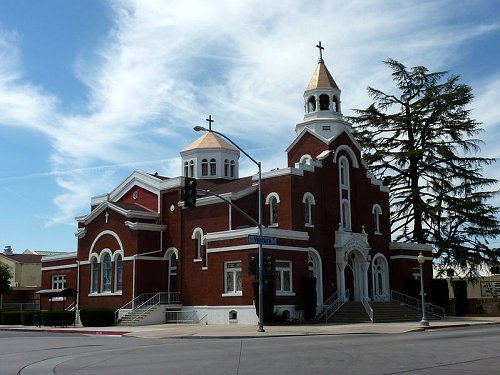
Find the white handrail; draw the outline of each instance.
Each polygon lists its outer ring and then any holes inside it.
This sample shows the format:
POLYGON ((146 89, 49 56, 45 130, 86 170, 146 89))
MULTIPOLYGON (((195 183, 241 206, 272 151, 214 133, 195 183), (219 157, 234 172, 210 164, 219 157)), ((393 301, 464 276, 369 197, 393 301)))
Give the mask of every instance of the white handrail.
POLYGON ((118 322, 118 317, 120 310, 131 310, 126 314, 124 316, 132 314, 137 311, 141 311, 141 313, 138 317, 144 316, 157 305, 162 304, 180 304, 180 292, 160 292, 155 294, 153 293, 146 293, 142 294, 115 311, 115 322, 118 322), (145 309, 143 308, 149 306, 149 308, 145 309))
MULTIPOLYGON (((419 311, 422 311, 422 302, 418 299, 399 292, 391 289, 391 300, 395 302, 402 303, 410 307, 419 311)), ((438 306, 425 302, 425 312, 443 319, 445 315, 445 310, 438 306)))
POLYGON ((370 319, 373 324, 373 310, 369 304, 369 301, 367 297, 363 298, 362 303, 366 312, 370 319))
POLYGON ((339 298, 334 301, 328 308, 325 312, 325 320, 327 323, 329 319, 349 300, 349 290, 347 289, 343 298, 339 298))

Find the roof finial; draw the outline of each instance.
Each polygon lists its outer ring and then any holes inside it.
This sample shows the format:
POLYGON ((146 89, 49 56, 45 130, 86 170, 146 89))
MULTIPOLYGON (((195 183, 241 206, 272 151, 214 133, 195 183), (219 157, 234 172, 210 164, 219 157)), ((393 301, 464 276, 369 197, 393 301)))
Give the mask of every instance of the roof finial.
POLYGON ((209 115, 209 116, 206 120, 208 123, 209 121, 209 131, 213 130, 212 129, 212 124, 214 121, 211 117, 211 115, 209 115))
POLYGON ((318 45, 315 46, 319 49, 320 55, 320 60, 322 60, 322 52, 324 49, 324 47, 322 47, 321 42, 320 40, 318 45))

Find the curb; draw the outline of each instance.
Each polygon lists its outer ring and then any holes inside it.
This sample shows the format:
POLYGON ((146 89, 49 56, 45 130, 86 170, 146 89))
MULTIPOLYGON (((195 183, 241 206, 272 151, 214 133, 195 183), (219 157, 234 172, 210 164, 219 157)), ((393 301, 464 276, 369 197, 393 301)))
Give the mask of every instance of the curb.
POLYGON ((65 333, 82 334, 103 335, 122 336, 132 332, 128 331, 117 331, 95 330, 90 330, 66 329, 43 329, 21 328, 0 328, 0 331, 9 331, 34 332, 57 333, 65 333))

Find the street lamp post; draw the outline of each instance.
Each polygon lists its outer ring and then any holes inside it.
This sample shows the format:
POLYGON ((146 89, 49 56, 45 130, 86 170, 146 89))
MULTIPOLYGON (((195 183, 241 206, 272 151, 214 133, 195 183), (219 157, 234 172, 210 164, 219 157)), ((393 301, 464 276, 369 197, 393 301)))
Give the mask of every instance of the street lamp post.
MULTIPOLYGON (((254 163, 258 166, 258 232, 259 236, 262 236, 262 185, 261 162, 258 162, 229 138, 223 134, 210 128, 208 129, 204 127, 200 126, 195 126, 193 129, 198 132, 199 131, 205 131, 214 133, 222 137, 228 141, 239 150, 248 158, 254 163)), ((259 264, 258 277, 259 291, 258 295, 259 303, 259 314, 258 332, 265 332, 263 325, 263 293, 264 289, 263 284, 263 248, 261 243, 259 243, 258 252, 259 264)))
POLYGON ((420 270, 421 292, 422 314, 422 319, 420 323, 421 326, 429 326, 429 322, 426 316, 425 301, 424 282, 423 271, 423 267, 425 260, 425 256, 420 252, 421 253, 417 256, 417 260, 420 266, 420 270))

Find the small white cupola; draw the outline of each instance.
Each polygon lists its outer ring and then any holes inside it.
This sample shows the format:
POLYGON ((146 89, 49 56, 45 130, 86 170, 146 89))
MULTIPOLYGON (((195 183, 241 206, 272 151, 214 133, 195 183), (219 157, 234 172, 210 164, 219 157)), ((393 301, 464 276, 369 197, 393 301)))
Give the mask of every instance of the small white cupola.
POLYGON ((343 118, 341 111, 341 101, 340 97, 341 91, 327 68, 323 59, 322 53, 324 48, 320 43, 315 46, 319 49, 320 55, 316 69, 304 93, 304 121, 296 126, 296 131, 298 135, 306 128, 326 138, 330 138, 336 134, 339 129, 333 129, 339 125, 343 127, 347 124, 343 118))
POLYGON ((239 170, 239 161, 240 151, 216 134, 210 131, 214 120, 210 117, 206 120, 210 123, 208 131, 180 152, 182 160, 182 175, 185 177, 193 177, 199 179, 227 179, 232 180, 238 178, 239 170))

